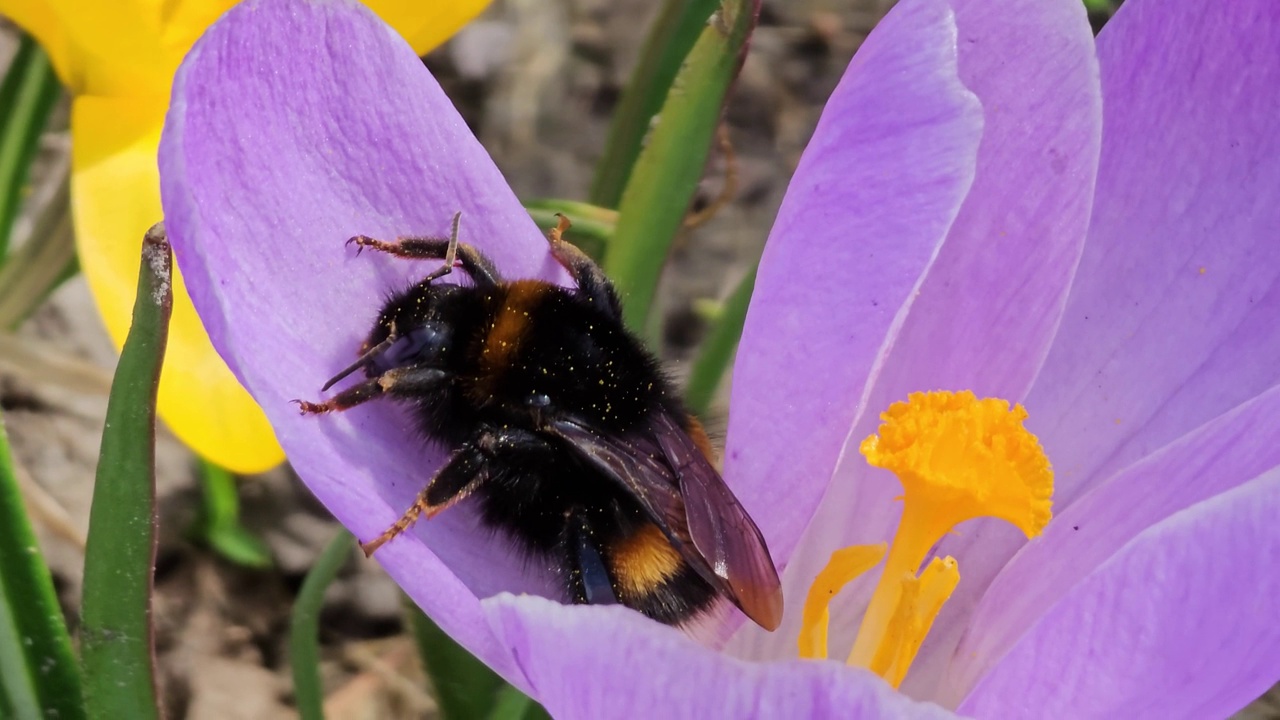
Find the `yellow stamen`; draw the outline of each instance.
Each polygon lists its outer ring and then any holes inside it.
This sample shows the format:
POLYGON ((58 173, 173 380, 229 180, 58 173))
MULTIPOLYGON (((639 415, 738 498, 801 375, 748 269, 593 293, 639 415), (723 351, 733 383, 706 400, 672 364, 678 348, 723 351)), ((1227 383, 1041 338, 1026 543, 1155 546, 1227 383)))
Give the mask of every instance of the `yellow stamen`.
POLYGON ((888 628, 886 639, 878 649, 870 669, 883 677, 895 688, 900 685, 942 606, 951 595, 960 579, 956 561, 951 556, 944 559, 934 558, 918 578, 909 575, 902 578, 900 600, 888 628))
POLYGON ((809 590, 803 610, 802 629, 798 639, 799 657, 811 659, 826 659, 828 655, 829 604, 836 594, 848 583, 876 565, 883 558, 887 546, 883 543, 875 545, 852 546, 835 551, 825 568, 820 572, 809 590))
MULTIPOLYGON (((879 433, 866 439, 860 448, 870 464, 894 471, 904 487, 904 509, 880 579, 867 608, 848 663, 875 671, 896 687, 902 681, 936 616, 960 579, 954 558, 936 559, 917 577, 917 573, 931 549, 954 525, 983 515, 1003 519, 1020 528, 1029 538, 1038 535, 1051 517, 1052 471, 1036 437, 1022 426, 1027 411, 1000 399, 977 399, 971 391, 913 393, 906 402, 895 403, 883 415, 879 433)), ((809 597, 826 595, 820 608, 806 607, 801 636, 802 651, 825 651, 827 621, 826 604, 837 589, 856 576, 829 568, 821 573, 809 597), (840 580, 833 590, 833 577, 840 580)))

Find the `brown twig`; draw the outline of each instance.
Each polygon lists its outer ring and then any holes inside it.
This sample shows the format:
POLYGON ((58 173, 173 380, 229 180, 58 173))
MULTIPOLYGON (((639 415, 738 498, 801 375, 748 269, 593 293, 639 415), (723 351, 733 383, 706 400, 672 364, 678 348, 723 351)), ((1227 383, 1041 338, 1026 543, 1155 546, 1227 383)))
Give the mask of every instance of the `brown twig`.
POLYGON ((724 157, 724 181, 720 192, 713 201, 701 209, 688 215, 684 221, 684 227, 689 228, 695 228, 710 220, 722 208, 730 203, 736 194, 738 187, 738 167, 737 158, 731 140, 727 124, 721 123, 717 130, 717 137, 718 145, 724 157))

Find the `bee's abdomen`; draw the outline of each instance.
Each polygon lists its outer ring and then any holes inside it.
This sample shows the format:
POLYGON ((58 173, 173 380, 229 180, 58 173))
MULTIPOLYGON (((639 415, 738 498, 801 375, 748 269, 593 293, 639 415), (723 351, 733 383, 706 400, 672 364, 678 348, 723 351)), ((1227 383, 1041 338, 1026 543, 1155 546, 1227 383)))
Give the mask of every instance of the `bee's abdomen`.
POLYGON ((716 600, 717 592, 689 565, 657 526, 647 522, 630 534, 618 537, 609 543, 605 558, 614 581, 614 588, 619 602, 663 623, 680 624, 707 609, 716 600))

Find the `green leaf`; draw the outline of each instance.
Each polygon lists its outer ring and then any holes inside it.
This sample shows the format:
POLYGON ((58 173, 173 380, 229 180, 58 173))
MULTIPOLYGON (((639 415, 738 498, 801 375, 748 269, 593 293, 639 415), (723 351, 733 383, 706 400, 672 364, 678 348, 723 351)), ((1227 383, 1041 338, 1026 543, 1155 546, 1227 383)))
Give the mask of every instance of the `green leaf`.
POLYGON ((494 706, 488 715, 488 720, 550 720, 551 716, 542 706, 514 687, 509 685, 505 685, 497 691, 494 706))
POLYGON ((38 148, 38 141, 53 107, 62 90, 47 55, 30 37, 22 35, 18 50, 0 87, 0 258, 6 253, 12 226, 21 200, 32 160, 38 148))
POLYGON ((598 262, 603 257, 608 244, 614 233, 617 222, 617 211, 586 203, 556 199, 534 199, 524 203, 534 221, 545 233, 558 225, 558 213, 567 216, 572 224, 563 237, 598 262))
POLYGON ((272 567, 272 559, 263 540, 242 526, 237 525, 216 525, 206 533, 205 540, 213 550, 226 559, 236 564, 253 569, 264 569, 272 567))
POLYGON ((637 65, 621 96, 614 112, 604 151, 597 167, 589 197, 594 204, 607 207, 617 207, 650 127, 650 121, 661 110, 678 72, 718 4, 718 0, 666 0, 645 42, 637 65))
POLYGON ((161 223, 148 230, 142 249, 142 259, 132 324, 120 357, 110 395, 91 509, 86 549, 82 609, 81 646, 89 716, 104 719, 128 718, 141 720, 159 717, 154 678, 154 639, 150 621, 156 533, 154 476, 155 401, 172 303, 172 254, 161 223))
POLYGON ((57 600, 50 573, 42 558, 24 508, 6 436, 0 426, 0 717, 27 719, 54 717, 72 720, 85 717, 81 684, 68 632, 57 600))
POLYGON ((707 412, 726 371, 740 339, 755 282, 757 269, 753 267, 751 271, 739 284, 724 304, 713 323, 693 362, 686 388, 685 399, 689 412, 701 417, 707 412))
POLYGON ((40 210, 34 221, 30 237, 8 256, 0 267, 0 328, 15 329, 63 282, 76 274, 78 270, 70 212, 69 179, 64 177, 54 194, 40 210))
POLYGON ((755 4, 750 0, 726 0, 707 23, 676 78, 637 161, 621 200, 618 225, 603 266, 623 297, 624 320, 633 329, 643 333, 649 329, 647 323, 656 286, 671 245, 681 225, 705 167, 728 90, 741 65, 745 45, 755 19, 755 4))
POLYGON ((499 676, 455 642, 416 606, 407 601, 406 610, 411 628, 425 669, 432 682, 442 718, 446 720, 471 720, 488 717, 498 703, 498 694, 506 684, 499 676))
POLYGON ((354 537, 343 529, 327 545, 305 578, 293 608, 290 631, 290 660, 294 682, 295 700, 301 720, 322 720, 324 695, 319 667, 319 619, 326 591, 350 556, 355 543, 354 537))
POLYGON ((237 478, 230 471, 204 460, 200 460, 203 504, 201 520, 196 529, 200 539, 225 558, 237 564, 252 568, 262 569, 272 566, 272 558, 264 541, 256 536, 240 524, 240 504, 237 478))

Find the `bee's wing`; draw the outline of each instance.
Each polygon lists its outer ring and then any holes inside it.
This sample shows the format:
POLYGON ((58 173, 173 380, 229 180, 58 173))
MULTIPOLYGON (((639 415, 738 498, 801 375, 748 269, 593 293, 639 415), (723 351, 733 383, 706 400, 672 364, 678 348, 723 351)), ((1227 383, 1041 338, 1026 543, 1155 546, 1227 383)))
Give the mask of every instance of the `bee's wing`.
POLYGON ((671 416, 660 413, 655 419, 655 437, 668 463, 677 475, 685 506, 689 533, 699 553, 708 561, 714 573, 728 583, 738 604, 749 617, 768 630, 776 629, 782 620, 783 600, 779 578, 762 534, 710 461, 671 416))
POLYGON ((780 582, 761 533, 715 469, 676 420, 665 413, 657 413, 651 422, 651 435, 626 438, 601 434, 569 419, 552 421, 550 429, 565 440, 574 451, 623 486, 639 503, 694 569, 738 605, 748 617, 771 631, 781 623, 782 597, 780 582), (686 528, 693 547, 672 532, 672 527, 686 528))
POLYGON ((719 586, 720 582, 704 559, 691 548, 686 548, 688 542, 672 532, 674 527, 684 528, 686 524, 684 506, 676 479, 664 460, 661 448, 650 438, 638 437, 627 439, 598 433, 587 426, 569 419, 557 419, 549 423, 547 429, 563 440, 574 453, 617 483, 639 503, 651 521, 655 523, 688 561, 693 553, 691 563, 707 581, 719 586))

